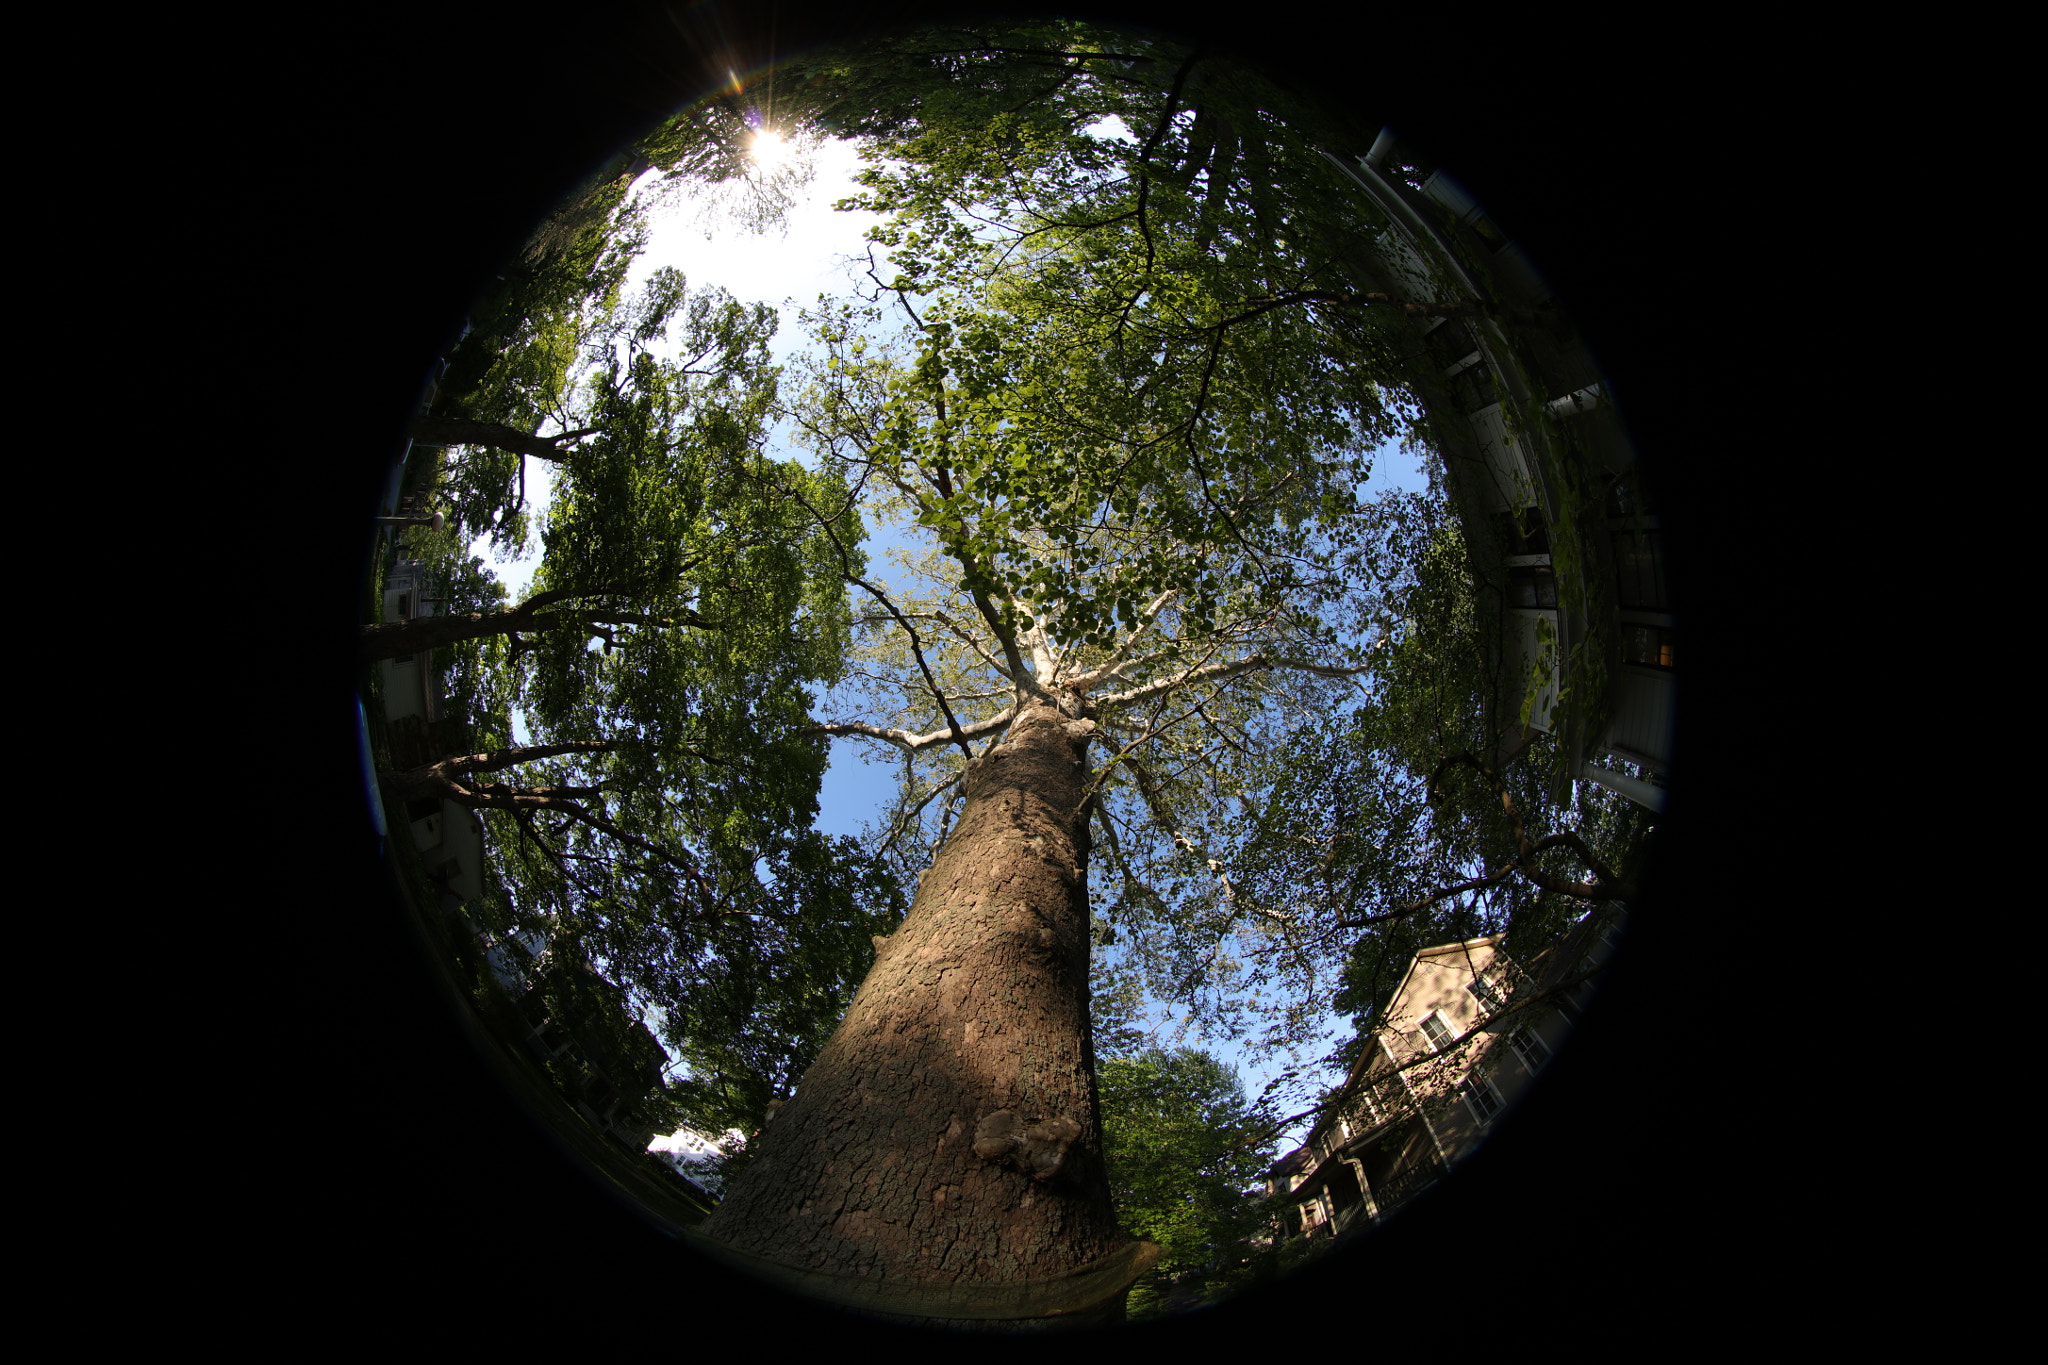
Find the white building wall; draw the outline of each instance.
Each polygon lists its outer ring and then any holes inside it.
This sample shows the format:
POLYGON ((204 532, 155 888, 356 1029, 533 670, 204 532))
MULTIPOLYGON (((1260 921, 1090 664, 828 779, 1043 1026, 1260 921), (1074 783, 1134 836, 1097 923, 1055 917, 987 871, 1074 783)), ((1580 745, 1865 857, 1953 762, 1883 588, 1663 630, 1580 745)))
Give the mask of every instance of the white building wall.
POLYGON ((1623 664, 1615 677, 1615 708, 1605 746, 1626 752, 1622 755, 1654 767, 1669 763, 1674 720, 1676 680, 1672 671, 1623 664))

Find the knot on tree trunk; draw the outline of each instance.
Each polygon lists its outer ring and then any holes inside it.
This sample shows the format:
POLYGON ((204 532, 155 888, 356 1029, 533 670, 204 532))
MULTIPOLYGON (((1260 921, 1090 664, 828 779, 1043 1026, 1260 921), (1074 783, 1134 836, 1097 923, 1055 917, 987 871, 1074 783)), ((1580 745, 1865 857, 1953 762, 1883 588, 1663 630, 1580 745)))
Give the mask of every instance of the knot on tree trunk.
POLYGON ((1045 1118, 1026 1118, 1007 1108, 987 1115, 977 1125, 973 1150, 976 1158, 1009 1166, 1042 1183, 1052 1180, 1062 1168, 1072 1144, 1080 1135, 1080 1125, 1064 1114, 1045 1118))

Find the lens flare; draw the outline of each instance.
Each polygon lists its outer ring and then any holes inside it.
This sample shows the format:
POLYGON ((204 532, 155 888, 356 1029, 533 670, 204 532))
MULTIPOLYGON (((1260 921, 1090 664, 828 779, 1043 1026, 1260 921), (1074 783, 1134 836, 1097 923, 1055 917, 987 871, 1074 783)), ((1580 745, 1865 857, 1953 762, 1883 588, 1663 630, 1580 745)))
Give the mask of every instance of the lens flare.
POLYGON ((764 127, 756 130, 752 136, 749 149, 750 155, 756 163, 764 167, 772 167, 779 164, 789 156, 792 149, 787 139, 780 132, 764 127))

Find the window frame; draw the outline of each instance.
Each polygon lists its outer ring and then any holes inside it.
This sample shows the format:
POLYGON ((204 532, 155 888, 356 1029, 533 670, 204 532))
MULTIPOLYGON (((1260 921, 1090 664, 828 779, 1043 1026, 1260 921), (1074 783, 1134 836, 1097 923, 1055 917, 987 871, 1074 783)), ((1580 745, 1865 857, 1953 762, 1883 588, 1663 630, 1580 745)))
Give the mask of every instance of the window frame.
POLYGON ((1490 1077, 1476 1071, 1464 1077, 1459 1086, 1460 1097, 1481 1127, 1489 1125, 1505 1111, 1505 1100, 1498 1087, 1494 1085, 1490 1077), (1483 1110, 1480 1104, 1475 1102, 1475 1096, 1483 1096, 1486 1102, 1491 1106, 1490 1110, 1483 1110))
POLYGON ((1676 669, 1676 630, 1672 627, 1643 622, 1623 620, 1621 624, 1623 664, 1671 672, 1676 669), (1644 635, 1644 641, 1658 658, 1650 659, 1633 657, 1638 651, 1635 636, 1638 631, 1644 635))
POLYGON ((1511 1049, 1527 1071, 1532 1075, 1554 1056, 1554 1051, 1532 1025, 1522 1025, 1511 1032, 1508 1040, 1511 1049))
POLYGON ((1506 997, 1497 983, 1489 979, 1484 972, 1476 972, 1467 986, 1468 992, 1473 995, 1482 1007, 1482 1017, 1487 1017, 1505 1008, 1507 1003, 1506 997))

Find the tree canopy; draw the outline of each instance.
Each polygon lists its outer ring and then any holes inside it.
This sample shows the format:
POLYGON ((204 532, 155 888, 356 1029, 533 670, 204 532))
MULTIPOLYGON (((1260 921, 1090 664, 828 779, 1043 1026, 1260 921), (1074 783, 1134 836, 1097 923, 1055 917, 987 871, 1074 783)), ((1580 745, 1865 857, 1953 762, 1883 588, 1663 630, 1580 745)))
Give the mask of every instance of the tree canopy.
POLYGON ((524 552, 529 531, 525 459, 567 460, 605 414, 592 410, 582 376, 625 333, 644 328, 680 299, 680 280, 671 295, 655 290, 621 313, 620 292, 634 261, 647 246, 651 214, 694 199, 700 217, 766 231, 781 222, 812 170, 806 152, 816 139, 797 132, 795 153, 768 165, 749 153, 750 135, 764 127, 759 110, 728 93, 705 100, 664 120, 567 194, 473 306, 431 410, 411 429, 414 440, 451 448, 441 489, 450 518, 472 537, 486 536, 501 553, 524 552), (661 172, 649 187, 632 194, 634 184, 649 171, 661 172))
POLYGON ((1021 111, 1000 109, 1004 81, 957 78, 952 96, 871 137, 860 207, 881 213, 867 296, 808 314, 819 352, 790 408, 803 437, 878 520, 912 525, 923 551, 905 563, 914 586, 896 597, 849 574, 857 599, 855 670, 838 695, 866 702, 868 715, 824 728, 894 746, 907 776, 886 849, 914 873, 943 836, 970 756, 996 741, 1025 696, 1060 695, 1096 721, 1106 747, 1092 805, 1105 859, 1102 936, 1145 965, 1152 989, 1227 1037, 1261 1023, 1275 1042, 1306 1037, 1330 954, 1305 941, 1299 898, 1235 884, 1232 864, 1296 735, 1361 703, 1374 648, 1397 639, 1389 591, 1412 575, 1419 512, 1405 501, 1368 496, 1369 451, 1411 430, 1378 323, 1349 315, 1340 327, 1313 292, 1330 263, 1273 243, 1260 227, 1335 201, 1326 164, 1225 80, 1197 85, 1205 104, 1187 108, 1188 82, 1132 77, 1125 61, 1070 63, 1021 111), (1283 153, 1301 190, 1298 206, 1250 172, 1283 153), (1218 119, 1255 152, 1217 159, 1218 119), (1251 964, 1284 969, 1272 991, 1250 985, 1251 964))
POLYGON ((1177 1047, 1102 1059, 1098 1069, 1106 1153, 1118 1212, 1132 1232, 1160 1245, 1164 1250, 1154 1274, 1134 1294, 1129 1311, 1137 1318, 1159 1309, 1175 1284, 1186 1295, 1205 1299, 1242 1283, 1245 1244, 1262 1226, 1267 1215, 1258 1185, 1271 1156, 1270 1140, 1259 1142, 1258 1125, 1235 1072, 1206 1052, 1177 1047))
MULTIPOLYGON (((787 380, 767 361, 771 316, 662 271, 631 296, 617 288, 633 228, 589 268, 577 303, 536 310, 443 420, 473 423, 454 482, 464 526, 519 544, 519 463, 537 454, 559 469, 533 596, 509 609, 480 600, 462 624, 531 742, 452 757, 421 781, 490 813, 503 913, 567 934, 662 1008, 697 1126, 757 1131, 810 1065, 992 766, 1058 717, 1085 762, 1078 796, 1098 980, 1134 981, 1211 1037, 1294 1047, 1315 1038, 1332 1003, 1367 1024, 1416 947, 1496 930, 1540 939, 1584 903, 1630 895, 1642 818, 1607 795, 1560 789, 1539 757, 1551 741, 1503 712, 1498 584, 1486 583, 1444 492, 1377 493, 1370 454, 1398 440, 1427 449, 1412 387, 1417 316, 1498 311, 1485 297, 1389 298, 1362 267, 1387 225, 1325 157, 1357 136, 1211 54, 1063 23, 921 34, 807 57, 782 113, 860 139, 867 165, 850 206, 881 214, 861 286, 804 313, 812 349, 787 380), (861 739, 901 761, 900 793, 867 841, 827 840, 811 827, 830 738, 861 739), (893 581, 870 569, 863 542, 882 525, 902 540, 893 581), (781 419, 808 458, 771 459, 766 432, 781 419), (475 780, 517 766, 523 786, 475 780)), ((1201 1054, 1124 1048, 1103 1064, 1106 1151, 1171 1267, 1192 1268, 1242 1205, 1161 1183, 1170 1154, 1243 1177, 1250 1110, 1223 1070, 1201 1054)), ((671 135, 676 164, 716 181, 747 118, 724 105, 671 135)))
MULTIPOLYGON (((531 597, 517 607, 451 612, 396 628, 385 653, 426 632, 461 636, 507 715, 496 746, 386 778, 405 795, 440 794, 484 812, 496 852, 495 925, 567 938, 648 1001, 666 1002, 672 1044, 711 1068, 696 1097, 715 1119, 729 1083, 716 1063, 759 999, 757 963, 808 983, 781 1002, 784 1043, 814 1038, 823 1016, 844 1005, 842 939, 856 944, 900 916, 853 844, 811 830, 826 746, 805 728, 812 687, 831 685, 841 670, 850 623, 830 531, 860 537, 857 522, 820 528, 804 508, 834 498, 833 476, 767 455, 764 432, 778 377, 766 354, 774 317, 662 269, 634 294, 609 299, 580 322, 589 436, 558 474, 531 597), (517 710, 530 734, 509 743, 509 713, 517 710)), ((787 1062, 770 1083, 792 1084, 787 1062)))

